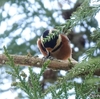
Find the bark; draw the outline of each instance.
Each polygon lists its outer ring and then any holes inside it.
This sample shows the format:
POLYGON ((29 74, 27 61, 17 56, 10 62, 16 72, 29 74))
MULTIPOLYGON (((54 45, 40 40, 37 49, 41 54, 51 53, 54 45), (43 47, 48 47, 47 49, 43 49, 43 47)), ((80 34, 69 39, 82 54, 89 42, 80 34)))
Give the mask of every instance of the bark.
MULTIPOLYGON (((40 67, 41 68, 44 62, 43 58, 35 57, 36 56, 31 57, 33 56, 29 56, 25 55, 27 56, 19 55, 9 55, 13 57, 14 63, 22 66, 27 66, 40 67)), ((54 59, 52 61, 51 59, 49 66, 48 64, 48 68, 56 69, 57 71, 57 69, 62 70, 67 70, 71 69, 74 65, 78 63, 78 62, 73 59, 72 59, 65 61, 54 59)), ((0 63, 1 65, 6 64, 6 63, 8 60, 8 59, 4 54, 0 54, 0 63)))

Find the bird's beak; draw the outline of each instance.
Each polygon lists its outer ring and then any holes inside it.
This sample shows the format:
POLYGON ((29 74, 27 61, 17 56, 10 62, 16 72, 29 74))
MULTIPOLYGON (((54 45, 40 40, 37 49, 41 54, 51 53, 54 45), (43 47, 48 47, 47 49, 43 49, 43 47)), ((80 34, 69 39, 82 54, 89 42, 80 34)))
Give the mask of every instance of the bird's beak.
POLYGON ((52 48, 49 47, 45 49, 48 51, 49 52, 53 51, 52 50, 52 48))

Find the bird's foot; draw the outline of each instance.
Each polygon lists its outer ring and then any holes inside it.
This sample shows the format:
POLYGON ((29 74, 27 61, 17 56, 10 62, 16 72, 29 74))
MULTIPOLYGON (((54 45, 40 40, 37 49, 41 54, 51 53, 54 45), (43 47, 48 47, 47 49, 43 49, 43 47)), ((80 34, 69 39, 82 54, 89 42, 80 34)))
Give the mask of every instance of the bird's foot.
POLYGON ((51 56, 45 56, 47 57, 43 57, 43 61, 45 61, 49 59, 49 60, 53 60, 57 59, 51 56))

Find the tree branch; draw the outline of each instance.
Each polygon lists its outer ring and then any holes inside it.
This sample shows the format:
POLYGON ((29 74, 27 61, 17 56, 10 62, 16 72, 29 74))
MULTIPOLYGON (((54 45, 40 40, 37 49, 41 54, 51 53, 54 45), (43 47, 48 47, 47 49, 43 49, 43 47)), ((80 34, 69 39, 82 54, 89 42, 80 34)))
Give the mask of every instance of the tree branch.
MULTIPOLYGON (((26 55, 27 56, 23 55, 25 56, 19 55, 9 55, 13 57, 14 61, 14 63, 20 65, 25 66, 29 66, 40 67, 41 69, 41 65, 42 66, 44 62, 43 59, 42 59, 38 57, 33 56, 33 57, 26 55)), ((73 59, 68 60, 66 61, 58 60, 54 59, 53 61, 52 59, 48 67, 48 68, 57 69, 63 70, 67 70, 71 69, 74 65, 78 63, 78 62, 73 59)), ((8 59, 4 54, 0 54, 0 64, 7 64, 5 63, 9 60, 8 59)))

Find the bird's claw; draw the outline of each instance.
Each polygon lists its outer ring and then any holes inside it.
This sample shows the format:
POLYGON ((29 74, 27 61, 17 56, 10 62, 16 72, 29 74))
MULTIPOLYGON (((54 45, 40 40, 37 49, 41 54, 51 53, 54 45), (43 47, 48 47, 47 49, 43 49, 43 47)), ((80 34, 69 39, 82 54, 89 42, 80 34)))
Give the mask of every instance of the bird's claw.
POLYGON ((57 59, 51 56, 45 56, 47 57, 43 57, 43 61, 46 61, 47 59, 52 60, 57 59))

